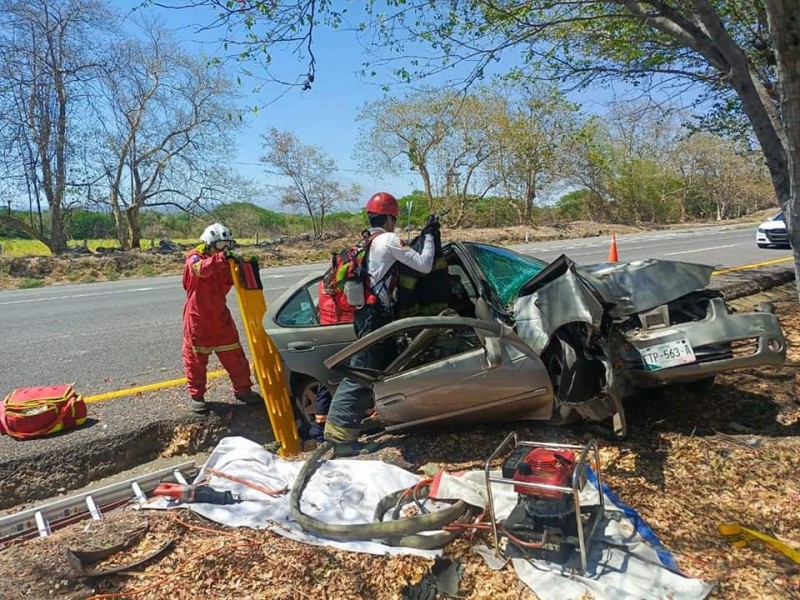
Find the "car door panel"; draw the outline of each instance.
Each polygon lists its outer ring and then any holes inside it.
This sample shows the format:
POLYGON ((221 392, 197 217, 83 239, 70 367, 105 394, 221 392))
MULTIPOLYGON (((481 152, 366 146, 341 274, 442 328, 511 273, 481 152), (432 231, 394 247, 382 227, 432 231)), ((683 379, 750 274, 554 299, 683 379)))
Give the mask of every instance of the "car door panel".
POLYGON ((551 416, 553 405, 551 384, 545 368, 538 356, 508 328, 498 323, 459 317, 416 317, 394 322, 363 338, 329 359, 325 364, 347 375, 371 384, 375 395, 375 407, 381 420, 393 429, 418 424, 443 420, 452 422, 503 421, 518 419, 546 419, 551 416), (413 336, 408 348, 414 348, 420 338, 429 343, 428 347, 418 348, 419 352, 406 352, 383 371, 357 371, 346 365, 350 357, 370 346, 402 335, 413 336), (468 338, 463 349, 451 344, 454 354, 441 359, 425 360, 426 352, 435 354, 457 329, 468 338), (490 362, 491 345, 496 355, 490 362), (437 330, 441 332, 438 339, 434 334, 437 330))
POLYGON ((376 399, 375 409, 388 430, 443 420, 453 423, 495 422, 551 418, 553 404, 547 374, 537 368, 538 358, 532 359, 522 354, 514 361, 504 352, 502 365, 489 369, 484 349, 476 349, 464 354, 390 377, 373 384, 376 399))
POLYGON ((356 338, 353 326, 350 322, 344 324, 302 328, 302 339, 298 339, 298 330, 285 328, 276 329, 268 331, 276 345, 288 369, 292 372, 309 376, 323 383, 327 383, 330 377, 330 372, 324 365, 325 360, 350 345, 356 338))

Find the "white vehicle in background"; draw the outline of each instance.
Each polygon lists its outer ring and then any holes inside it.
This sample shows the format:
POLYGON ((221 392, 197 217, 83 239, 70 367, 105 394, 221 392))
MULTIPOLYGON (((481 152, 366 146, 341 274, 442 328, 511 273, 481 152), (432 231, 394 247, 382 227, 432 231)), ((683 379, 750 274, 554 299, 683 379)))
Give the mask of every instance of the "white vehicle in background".
POLYGON ((766 248, 771 246, 790 247, 787 229, 783 212, 779 212, 775 217, 760 224, 757 230, 756 239, 759 248, 766 248))

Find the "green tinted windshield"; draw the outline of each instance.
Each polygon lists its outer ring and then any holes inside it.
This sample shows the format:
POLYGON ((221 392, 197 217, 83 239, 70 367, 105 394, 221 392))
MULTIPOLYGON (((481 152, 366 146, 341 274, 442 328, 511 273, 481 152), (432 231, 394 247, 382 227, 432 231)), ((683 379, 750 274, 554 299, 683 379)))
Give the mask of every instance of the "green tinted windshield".
POLYGON ((506 305, 516 298, 521 287, 544 268, 548 263, 502 248, 473 243, 465 244, 473 256, 501 301, 506 305))

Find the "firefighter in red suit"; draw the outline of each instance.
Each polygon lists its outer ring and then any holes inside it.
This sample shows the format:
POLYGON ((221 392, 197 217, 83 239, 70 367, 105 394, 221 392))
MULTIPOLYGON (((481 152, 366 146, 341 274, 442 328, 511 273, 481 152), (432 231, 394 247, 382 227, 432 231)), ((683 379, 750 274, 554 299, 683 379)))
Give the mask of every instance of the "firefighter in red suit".
POLYGON ((208 359, 214 352, 231 378, 235 399, 248 404, 258 404, 264 401, 259 394, 253 391, 249 364, 241 346, 238 332, 226 303, 226 297, 233 284, 228 259, 234 243, 230 230, 221 224, 215 223, 206 228, 200 238, 202 243, 190 252, 186 260, 183 276, 183 286, 186 292, 186 300, 183 313, 183 343, 182 354, 190 398, 190 408, 197 413, 206 413, 205 397, 208 359))

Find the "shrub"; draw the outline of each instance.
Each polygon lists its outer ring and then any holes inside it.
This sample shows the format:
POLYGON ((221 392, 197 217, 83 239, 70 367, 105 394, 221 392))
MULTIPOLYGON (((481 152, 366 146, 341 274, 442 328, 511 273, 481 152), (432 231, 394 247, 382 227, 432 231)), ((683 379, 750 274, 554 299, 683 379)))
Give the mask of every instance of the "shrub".
POLYGON ((40 288, 45 286, 45 282, 44 279, 34 278, 24 278, 20 283, 18 287, 21 289, 25 289, 40 288))

